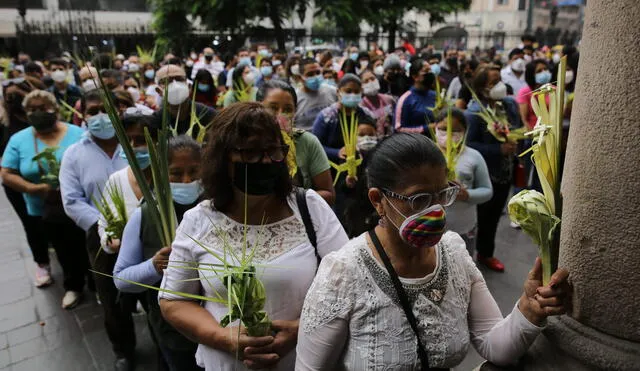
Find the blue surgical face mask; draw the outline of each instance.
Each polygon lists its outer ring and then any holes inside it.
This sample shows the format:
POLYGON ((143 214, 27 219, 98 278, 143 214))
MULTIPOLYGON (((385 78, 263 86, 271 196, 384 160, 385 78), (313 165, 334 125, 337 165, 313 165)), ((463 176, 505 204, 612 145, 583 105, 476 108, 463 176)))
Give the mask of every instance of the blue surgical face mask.
POLYGON ((211 87, 207 84, 198 84, 197 87, 198 91, 202 92, 203 93, 209 92, 211 87))
POLYGON ((361 102, 362 98, 360 94, 342 94, 342 96, 341 101, 344 106, 348 108, 354 108, 358 106, 361 102))
POLYGON ((91 135, 99 139, 105 140, 112 139, 115 135, 115 129, 112 124, 109 117, 106 113, 101 113, 87 119, 87 128, 91 135))
POLYGON ((324 79, 323 82, 323 84, 330 86, 336 87, 337 85, 336 81, 333 79, 324 79))
POLYGON ((270 66, 264 66, 260 68, 260 71, 263 76, 271 76, 273 73, 273 68, 270 66))
POLYGON ((197 180, 189 183, 175 183, 171 182, 170 184, 173 200, 177 203, 181 205, 191 205, 197 201, 202 192, 202 187, 200 181, 197 180))
MULTIPOLYGON (((135 148, 134 149, 134 153, 136 160, 137 163, 142 170, 143 170, 147 169, 150 165, 150 156, 148 150, 148 148, 144 147, 137 147, 135 148)), ((120 157, 126 160, 128 160, 126 156, 125 152, 121 152, 120 157)))
POLYGON ((271 54, 268 49, 262 49, 257 53, 263 57, 271 57, 271 54))
POLYGON ((309 77, 304 80, 305 86, 309 89, 313 91, 317 91, 320 87, 321 84, 324 78, 320 75, 316 75, 318 76, 309 77))
POLYGON ((359 53, 355 52, 357 53, 351 53, 350 55, 350 59, 354 61, 357 61, 358 59, 359 53))
POLYGON ((536 73, 535 78, 536 83, 541 85, 549 83, 551 81, 552 75, 548 70, 546 70, 538 73, 536 73))
POLYGON ((252 65, 251 58, 249 57, 243 57, 239 59, 239 64, 245 64, 250 66, 252 65))
POLYGON ((155 71, 153 70, 146 70, 144 73, 145 77, 149 79, 153 79, 155 76, 155 71))
POLYGON ((431 67, 430 68, 432 73, 437 76, 440 74, 441 70, 441 66, 438 64, 433 64, 429 66, 431 67))

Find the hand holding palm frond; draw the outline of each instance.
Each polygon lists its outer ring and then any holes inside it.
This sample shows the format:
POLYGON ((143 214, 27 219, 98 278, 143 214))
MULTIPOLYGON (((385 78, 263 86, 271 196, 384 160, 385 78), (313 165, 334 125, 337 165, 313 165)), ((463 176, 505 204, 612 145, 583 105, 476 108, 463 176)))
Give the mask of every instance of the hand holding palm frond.
POLYGON ((335 185, 341 173, 346 172, 349 177, 357 177, 357 168, 362 162, 362 158, 358 158, 357 148, 358 128, 358 121, 355 114, 355 110, 351 111, 350 120, 347 121, 346 109, 342 108, 340 114, 341 114, 340 123, 341 131, 343 139, 346 157, 345 162, 341 164, 330 162, 330 165, 337 170, 336 178, 333 185, 335 185))
POLYGON ((480 112, 476 113, 486 123, 488 131, 500 142, 515 141, 525 139, 526 128, 518 128, 512 130, 501 101, 496 102, 495 109, 488 106, 485 107, 475 92, 469 85, 465 83, 471 93, 473 98, 478 104, 480 108, 480 112))
POLYGON ((60 161, 59 163, 56 156, 56 152, 60 147, 49 147, 37 154, 32 158, 32 161, 37 162, 39 167, 41 165, 40 160, 44 161, 48 169, 46 173, 41 174, 41 180, 42 182, 50 185, 53 189, 57 189, 59 186, 59 181, 60 161))
POLYGON ((104 191, 100 190, 99 194, 101 198, 97 199, 92 196, 93 203, 105 220, 106 224, 105 230, 108 239, 117 239, 121 240, 123 232, 128 220, 126 207, 124 197, 120 186, 114 183, 106 186, 104 191))
POLYGON ((543 284, 547 284, 556 268, 559 251, 559 237, 562 203, 560 191, 561 151, 564 96, 564 83, 566 67, 566 56, 561 61, 559 66, 557 87, 547 84, 534 92, 531 99, 533 109, 538 118, 537 124, 531 132, 526 134, 533 136, 533 144, 529 151, 533 152, 532 157, 543 190, 543 194, 536 191, 525 190, 513 197, 509 203, 509 213, 511 220, 520 224, 523 230, 538 244, 543 270, 543 284), (548 99, 549 105, 545 104, 548 99))

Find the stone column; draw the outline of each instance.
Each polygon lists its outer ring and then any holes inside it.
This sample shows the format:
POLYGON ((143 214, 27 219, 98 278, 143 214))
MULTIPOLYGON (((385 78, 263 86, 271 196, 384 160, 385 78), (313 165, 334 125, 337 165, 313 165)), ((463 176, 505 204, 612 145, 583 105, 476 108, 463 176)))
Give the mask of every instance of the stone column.
POLYGON ((528 353, 526 370, 640 370, 640 104, 638 97, 640 90, 640 0, 591 0, 587 2, 577 81, 562 188, 564 201, 559 265, 569 269, 574 287, 574 307, 569 315, 550 319, 547 329, 528 353))

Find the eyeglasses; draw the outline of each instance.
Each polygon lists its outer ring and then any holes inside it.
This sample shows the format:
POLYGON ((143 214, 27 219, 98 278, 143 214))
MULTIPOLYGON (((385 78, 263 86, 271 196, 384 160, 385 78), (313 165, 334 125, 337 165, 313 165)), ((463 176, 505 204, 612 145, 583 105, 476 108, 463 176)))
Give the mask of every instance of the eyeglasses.
POLYGON ((281 162, 285 160, 287 156, 289 149, 289 145, 282 145, 280 146, 275 146, 264 148, 236 148, 235 150, 240 153, 241 159, 244 163, 256 163, 260 162, 264 159, 265 155, 269 157, 273 162, 281 162))
POLYGON ((459 186, 449 181, 448 187, 436 193, 422 193, 411 196, 404 196, 391 191, 387 189, 381 189, 385 195, 408 203, 413 211, 418 212, 423 210, 435 204, 439 204, 445 207, 450 206, 455 200, 459 192, 460 188, 459 186))

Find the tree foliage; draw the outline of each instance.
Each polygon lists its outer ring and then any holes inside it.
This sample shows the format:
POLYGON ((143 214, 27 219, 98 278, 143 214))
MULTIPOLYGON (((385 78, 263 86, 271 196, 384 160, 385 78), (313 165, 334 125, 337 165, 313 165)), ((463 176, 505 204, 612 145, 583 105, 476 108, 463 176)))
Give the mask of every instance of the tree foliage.
POLYGON ((159 51, 158 56, 168 52, 174 52, 179 54, 183 54, 183 46, 182 41, 188 36, 191 31, 191 23, 187 17, 190 11, 187 1, 173 0, 149 0, 153 11, 153 20, 152 27, 156 33, 156 45, 159 51))
POLYGON ((190 30, 188 15, 209 29, 239 35, 246 35, 248 30, 263 19, 271 19, 279 49, 284 49, 286 36, 283 24, 285 20, 297 15, 300 20, 304 21, 306 10, 311 6, 315 6, 315 13, 335 22, 344 33, 359 33, 359 24, 363 21, 376 28, 389 33, 389 49, 395 47, 395 34, 399 29, 406 12, 413 10, 420 12, 429 13, 431 22, 442 22, 445 15, 455 11, 466 9, 470 6, 471 0, 315 0, 281 0, 275 1, 253 0, 150 0, 154 9, 154 27, 158 35, 158 39, 162 46, 175 50, 180 47, 180 39, 186 36, 190 30))

